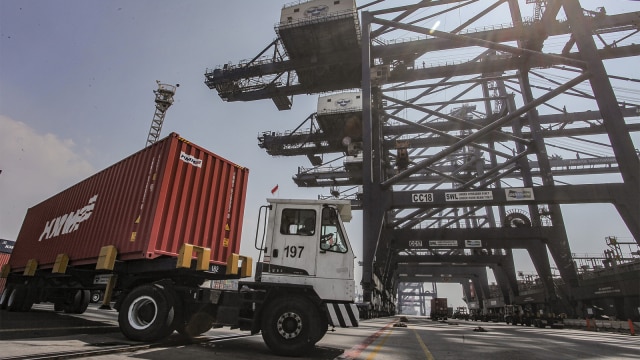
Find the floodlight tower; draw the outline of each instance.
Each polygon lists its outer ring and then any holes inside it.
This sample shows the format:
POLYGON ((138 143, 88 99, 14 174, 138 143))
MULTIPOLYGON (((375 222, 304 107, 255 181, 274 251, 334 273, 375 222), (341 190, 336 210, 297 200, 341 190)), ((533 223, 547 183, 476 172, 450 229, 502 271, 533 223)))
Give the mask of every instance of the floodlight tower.
POLYGON ((157 98, 155 98, 156 108, 146 143, 145 147, 154 144, 159 138, 166 112, 173 103, 173 97, 179 84, 172 85, 161 83, 157 79, 158 89, 153 91, 157 98))

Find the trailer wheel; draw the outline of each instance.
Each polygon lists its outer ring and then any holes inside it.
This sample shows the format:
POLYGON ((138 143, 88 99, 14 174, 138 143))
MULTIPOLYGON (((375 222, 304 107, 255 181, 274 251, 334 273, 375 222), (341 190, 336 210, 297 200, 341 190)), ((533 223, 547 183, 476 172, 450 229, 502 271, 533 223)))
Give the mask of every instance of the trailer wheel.
POLYGON ((91 297, 90 301, 93 303, 97 303, 103 300, 103 292, 100 290, 95 290, 91 292, 91 297))
POLYGON ((13 290, 9 296, 7 303, 7 311, 18 312, 29 311, 33 304, 33 300, 29 298, 28 290, 26 286, 16 286, 13 290))
POLYGON ((122 333, 128 338, 135 341, 150 342, 157 341, 165 338, 173 332, 172 324, 174 317, 174 309, 163 288, 155 285, 142 285, 132 290, 125 298, 122 303, 119 311, 118 320, 122 333))
POLYGON ((3 310, 7 308, 8 301, 10 296, 13 289, 13 287, 11 286, 7 286, 3 291, 1 296, 0 299, 0 310, 3 310))
POLYGON ((90 290, 76 290, 73 294, 70 302, 65 304, 63 309, 65 313, 76 314, 81 314, 85 312, 88 306, 90 299, 90 290))
POLYGON ((193 314, 188 321, 183 320, 179 322, 176 326, 176 331, 182 335, 190 338, 198 336, 212 329, 215 322, 215 319, 208 313, 204 311, 200 311, 193 314))
POLYGON ((276 354, 286 356, 300 356, 305 354, 309 351, 314 348, 315 344, 321 337, 322 329, 320 325, 320 316, 316 307, 313 303, 306 298, 301 296, 292 296, 287 298, 278 298, 274 299, 268 303, 263 311, 264 316, 262 320, 262 335, 263 339, 269 348, 276 354))
POLYGON ((1 297, 0 298, 0 309, 4 310, 5 309, 7 308, 8 302, 10 297, 13 290, 13 286, 7 286, 4 290, 1 297))

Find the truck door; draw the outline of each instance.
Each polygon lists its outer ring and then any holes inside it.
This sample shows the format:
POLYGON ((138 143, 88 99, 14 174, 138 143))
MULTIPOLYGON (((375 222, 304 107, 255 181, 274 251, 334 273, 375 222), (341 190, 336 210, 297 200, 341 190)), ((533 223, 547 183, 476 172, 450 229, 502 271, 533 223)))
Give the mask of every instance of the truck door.
POLYGON ((263 272, 275 274, 283 274, 309 276, 315 276, 315 253, 320 220, 317 207, 311 206, 277 204, 269 216, 274 216, 272 224, 281 224, 272 230, 272 242, 265 255, 263 272))
POLYGON ((318 254, 318 261, 315 275, 319 278, 342 279, 353 279, 354 255, 340 219, 335 208, 331 207, 323 207, 322 214, 319 243, 315 250, 318 254))

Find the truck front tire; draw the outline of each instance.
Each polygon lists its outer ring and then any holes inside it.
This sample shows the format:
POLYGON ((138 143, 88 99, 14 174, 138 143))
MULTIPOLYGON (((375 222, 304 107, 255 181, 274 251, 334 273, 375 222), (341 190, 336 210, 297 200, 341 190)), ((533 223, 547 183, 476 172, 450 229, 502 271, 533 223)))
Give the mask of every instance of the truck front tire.
POLYGON ((322 329, 320 325, 320 315, 315 305, 309 300, 302 296, 292 296, 285 298, 281 297, 273 299, 268 303, 263 311, 262 328, 262 335, 263 339, 269 348, 276 354, 286 356, 300 356, 305 354, 314 348, 315 344, 322 336, 322 329))
POLYGON ((122 333, 128 338, 135 341, 152 342, 160 340, 165 338, 173 332, 172 324, 174 317, 174 308, 169 296, 163 288, 157 285, 142 285, 132 290, 124 299, 119 310, 118 320, 122 333))

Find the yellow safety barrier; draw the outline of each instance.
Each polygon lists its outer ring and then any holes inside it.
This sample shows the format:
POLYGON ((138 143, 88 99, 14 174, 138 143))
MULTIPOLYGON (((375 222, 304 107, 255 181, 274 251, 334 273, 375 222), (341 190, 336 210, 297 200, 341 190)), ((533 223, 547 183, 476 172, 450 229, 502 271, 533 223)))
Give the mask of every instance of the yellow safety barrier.
POLYGON ((193 257, 193 254, 195 251, 197 260, 196 270, 200 271, 204 271, 208 270, 209 266, 209 262, 211 257, 211 248, 202 247, 184 243, 179 252, 178 261, 176 267, 179 268, 191 268, 191 261, 193 257))
POLYGON ((252 258, 250 257, 232 253, 228 256, 227 260, 227 264, 226 275, 238 275, 240 270, 240 277, 250 277, 252 274, 252 258), (239 264, 240 260, 242 260, 242 266, 240 269, 239 264))

